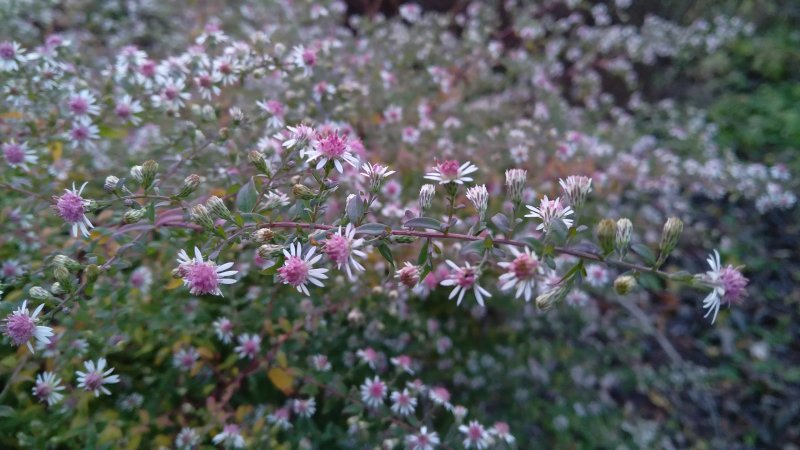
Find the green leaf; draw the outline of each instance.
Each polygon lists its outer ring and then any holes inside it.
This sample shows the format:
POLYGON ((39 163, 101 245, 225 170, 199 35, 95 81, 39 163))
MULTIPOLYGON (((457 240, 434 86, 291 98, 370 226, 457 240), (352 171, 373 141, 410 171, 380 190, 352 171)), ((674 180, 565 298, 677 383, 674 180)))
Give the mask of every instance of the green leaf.
POLYGON ((380 253, 391 265, 393 272, 395 269, 395 264, 393 256, 391 250, 385 242, 381 242, 377 247, 380 253))
POLYGON ((426 239, 420 251, 417 261, 417 265, 424 265, 428 258, 428 252, 430 241, 430 239, 426 239))
POLYGON ((544 247, 543 243, 539 240, 533 237, 524 237, 519 239, 535 252, 541 256, 544 252, 544 247))
POLYGON ((253 178, 251 177, 248 183, 243 186, 238 192, 236 198, 236 208, 243 212, 252 212, 258 199, 258 193, 253 178))
POLYGON ((407 221, 402 225, 406 228, 415 228, 430 229, 438 231, 442 229, 442 222, 438 220, 432 218, 424 217, 414 218, 407 221))
POLYGON ((511 229, 510 223, 508 218, 502 213, 499 213, 494 215, 491 219, 491 221, 500 231, 504 233, 508 233, 511 229))
POLYGON ((656 256, 655 255, 650 248, 642 244, 631 244, 631 250, 638 255, 644 260, 646 264, 651 265, 655 264, 656 260, 656 256))
POLYGON ((385 234, 391 232, 391 228, 385 224, 377 223, 369 223, 360 226, 356 228, 356 234, 364 234, 377 236, 385 234))
POLYGON ((351 200, 347 202, 346 209, 346 213, 347 217, 351 223, 356 224, 360 221, 362 215, 363 215, 365 207, 364 202, 360 195, 354 195, 351 200))

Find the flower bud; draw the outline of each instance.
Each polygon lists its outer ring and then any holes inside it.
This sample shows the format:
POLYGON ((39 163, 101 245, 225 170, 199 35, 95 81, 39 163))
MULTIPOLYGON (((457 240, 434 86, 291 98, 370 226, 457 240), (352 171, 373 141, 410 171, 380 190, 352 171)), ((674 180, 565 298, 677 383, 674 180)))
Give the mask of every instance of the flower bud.
POLYGON ((621 275, 616 278, 614 282, 614 288, 616 292, 620 295, 624 295, 630 292, 635 288, 637 283, 635 277, 628 275, 621 275))
POLYGON ((301 184, 295 184, 292 189, 292 192, 295 197, 304 200, 310 200, 314 198, 316 194, 312 190, 305 186, 301 184))
POLYGON ((148 160, 141 166, 142 178, 141 184, 144 189, 150 188, 155 180, 158 170, 158 163, 153 160, 148 160))
POLYGON ((220 218, 227 220, 233 220, 233 217, 230 211, 225 204, 222 199, 216 196, 211 196, 207 201, 206 205, 209 210, 214 214, 220 218))
POLYGON ((177 195, 178 198, 186 198, 195 191, 198 187, 200 183, 200 176, 196 174, 191 174, 185 178, 177 195))
POLYGON ((632 228, 632 222, 627 218, 620 218, 617 222, 617 229, 615 243, 615 248, 620 257, 623 258, 627 252, 631 240, 632 228))
POLYGON ((564 300, 571 289, 573 283, 562 283, 539 295, 536 299, 536 304, 539 309, 545 311, 553 307, 555 304, 564 300))
POLYGON ((219 130, 218 135, 219 133, 219 139, 222 141, 226 141, 230 136, 230 132, 229 128, 225 127, 224 127, 219 130))
POLYGON ((118 177, 111 175, 105 179, 104 185, 103 187, 106 192, 110 193, 114 193, 116 190, 120 181, 118 177))
POLYGON ((598 224, 597 231, 597 238, 604 255, 611 253, 613 250, 617 232, 617 225, 615 221, 611 219, 604 219, 598 224))
POLYGON ((69 271, 66 266, 59 265, 54 268, 53 275, 56 280, 62 285, 69 285, 71 282, 71 275, 69 271))
POLYGON ((683 230, 683 223, 678 217, 670 217, 666 222, 663 228, 661 239, 659 247, 660 251, 659 257, 656 266, 659 266, 664 263, 669 255, 675 248, 683 230))
POLYGON ((89 264, 84 271, 84 273, 88 282, 92 282, 96 281, 100 274, 100 268, 95 264, 89 264))
POLYGON ((489 194, 484 184, 479 186, 474 186, 467 189, 466 196, 473 204, 479 214, 481 221, 484 221, 488 207, 488 200, 489 194))
POLYGON ((400 244, 410 244, 415 242, 419 239, 415 236, 394 236, 394 242, 400 244))
POLYGON ((52 298, 51 293, 47 291, 47 290, 40 286, 34 286, 29 289, 29 296, 34 299, 44 301, 52 298))
POLYGON ((409 288, 414 288, 419 281, 420 274, 419 267, 408 263, 406 263, 404 267, 397 271, 396 278, 404 285, 409 288))
POLYGON ((190 214, 191 216, 191 220, 200 225, 206 229, 214 229, 214 224, 210 216, 207 208, 201 204, 192 206, 190 214))
POLYGON ((568 176, 566 180, 560 179, 559 183, 564 191, 574 210, 579 210, 583 205, 587 196, 591 191, 591 187, 592 179, 585 176, 568 176))
POLYGON ((269 228, 261 228, 252 233, 252 238, 256 243, 260 244, 264 244, 270 242, 274 237, 274 232, 269 228))
POLYGON ((143 175, 142 166, 133 166, 130 171, 130 176, 137 182, 141 184, 143 180, 143 175))
POLYGON ((54 295, 61 295, 65 293, 65 291, 62 285, 58 282, 54 282, 51 286, 50 288, 50 292, 54 295))
POLYGON ((268 259, 274 257, 280 256, 285 247, 283 245, 265 244, 259 247, 257 251, 259 255, 263 258, 268 259))
POLYGON ((510 169, 505 172, 505 179, 508 195, 513 203, 520 203, 522 200, 523 193, 525 186, 527 175, 527 170, 519 169, 510 169))
POLYGON ((263 154, 260 151, 254 150, 248 153, 248 161, 260 172, 269 176, 271 172, 267 162, 263 154))
POLYGON ((362 323, 364 319, 364 315, 358 308, 354 308, 348 313, 347 318, 352 324, 358 324, 362 323))
POLYGON ((431 207, 432 203, 435 193, 435 186, 431 184, 426 184, 421 187, 419 195, 419 204, 420 208, 423 212, 427 210, 431 207))
POLYGON ((76 261, 64 255, 56 255, 53 259, 53 266, 61 266, 65 267, 70 270, 80 270, 83 266, 76 261))
POLYGON ((143 218, 147 211, 144 209, 137 209, 131 210, 126 211, 123 215, 123 223, 127 224, 131 224, 135 223, 139 221, 143 218))

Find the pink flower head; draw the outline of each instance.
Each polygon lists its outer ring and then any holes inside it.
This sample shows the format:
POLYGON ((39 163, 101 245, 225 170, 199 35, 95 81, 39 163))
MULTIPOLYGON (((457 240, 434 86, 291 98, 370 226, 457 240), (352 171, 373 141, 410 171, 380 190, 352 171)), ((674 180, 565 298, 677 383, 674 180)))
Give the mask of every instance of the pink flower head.
POLYGON ((531 300, 534 290, 536 277, 542 273, 542 268, 536 254, 526 247, 522 253, 512 246, 510 250, 515 257, 512 261, 499 263, 497 264, 508 271, 499 277, 501 284, 501 289, 506 290, 516 288, 515 298, 519 298, 524 295, 526 302, 531 300))
POLYGON ((537 226, 537 230, 549 231, 554 221, 561 220, 567 228, 572 226, 573 220, 565 218, 573 214, 572 208, 563 204, 560 198, 556 198, 551 200, 545 195, 541 200, 538 208, 530 205, 525 205, 531 212, 524 217, 539 218, 542 222, 537 226))
POLYGON ((2 145, 2 152, 6 162, 9 166, 27 171, 28 169, 28 164, 34 164, 38 161, 38 157, 34 151, 27 148, 26 142, 17 143, 13 140, 2 145))
POLYGON ((84 237, 89 237, 89 230, 94 227, 85 215, 85 206, 89 203, 81 197, 82 192, 87 184, 85 181, 79 190, 76 190, 74 183, 71 190, 65 188, 65 193, 60 196, 54 197, 56 210, 59 215, 64 221, 72 226, 72 234, 76 238, 79 230, 84 237))
POLYGON ((451 183, 462 184, 466 182, 472 182, 473 178, 466 176, 478 170, 478 168, 470 162, 465 162, 461 164, 456 160, 446 160, 439 163, 434 167, 434 171, 426 174, 424 178, 430 180, 437 181, 441 184, 451 183))
POLYGON ((323 247, 323 251, 337 266, 340 271, 344 265, 350 281, 354 279, 352 268, 358 271, 365 271, 365 268, 357 261, 356 256, 363 258, 367 256, 364 252, 358 249, 363 243, 363 239, 355 239, 355 229, 352 224, 348 224, 344 231, 339 227, 337 232, 324 241, 323 247))
MULTIPOLYGON (((409 288, 414 288, 419 281, 420 271, 418 267, 408 262, 405 262, 403 267, 398 270, 395 276, 402 284, 409 288)), ((427 276, 430 277, 430 274, 427 276)))
POLYGON ((325 287, 321 280, 329 278, 324 274, 329 270, 326 268, 314 268, 313 265, 321 259, 323 255, 315 255, 316 248, 312 246, 303 258, 302 256, 302 244, 295 242, 283 251, 285 258, 284 265, 278 269, 278 277, 284 284, 288 284, 294 287, 300 292, 310 296, 307 286, 308 282, 320 287, 325 287))
POLYGON ((464 447, 468 449, 473 447, 482 450, 487 448, 494 442, 492 437, 481 424, 476 421, 472 421, 467 425, 462 425, 459 427, 459 431, 466 435, 463 443, 464 447))
POLYGON ((370 408, 377 408, 383 404, 384 399, 387 395, 388 390, 386 385, 377 375, 372 379, 366 379, 360 388, 361 396, 362 401, 370 408))
POLYGON ((721 265, 720 258, 718 251, 714 250, 714 252, 707 260, 711 269, 700 279, 712 287, 712 292, 703 300, 703 308, 708 310, 704 317, 707 317, 713 313, 712 320, 713 325, 720 307, 722 303, 728 304, 739 303, 747 295, 746 288, 749 280, 743 276, 740 270, 730 265, 724 267, 721 265))
POLYGON ((49 339, 53 334, 51 327, 37 325, 38 317, 42 310, 44 305, 40 304, 31 314, 27 307, 27 300, 24 300, 21 306, 14 311, 5 318, 4 333, 12 340, 15 345, 19 346, 26 344, 32 354, 34 350, 30 340, 33 339, 44 344, 49 343, 49 339))
POLYGON ((59 392, 64 390, 64 386, 61 385, 61 380, 52 372, 43 372, 37 376, 35 385, 32 389, 32 393, 42 402, 47 403, 50 407, 60 402, 64 395, 59 392))
POLYGON ((313 149, 306 151, 305 156, 309 162, 315 160, 317 161, 315 168, 320 169, 324 167, 330 160, 339 173, 343 173, 342 160, 354 167, 358 167, 358 160, 353 154, 346 135, 340 135, 338 131, 328 131, 326 132, 318 133, 315 139, 313 149))
POLYGON ((400 391, 396 391, 392 393, 390 397, 393 403, 391 407, 392 411, 402 416, 407 416, 413 413, 417 405, 417 398, 411 395, 407 388, 400 391))
POLYGON ((406 445, 409 450, 433 450, 440 444, 440 440, 438 434, 432 431, 430 433, 424 425, 417 434, 411 434, 406 437, 406 445))
POLYGON ((235 347, 234 350, 242 359, 254 359, 260 350, 261 337, 256 334, 243 334, 238 337, 239 346, 235 347))
POLYGON ((76 371, 78 383, 78 386, 85 389, 86 391, 93 392, 96 397, 100 395, 101 392, 110 396, 110 392, 103 384, 114 384, 119 382, 120 378, 117 374, 112 375, 113 369, 104 370, 107 363, 105 358, 100 358, 97 362, 89 361, 83 362, 87 372, 76 371))
POLYGON ((239 272, 227 270, 233 266, 233 262, 229 262, 218 266, 214 261, 204 261, 199 248, 195 247, 195 256, 193 259, 189 257, 185 250, 180 250, 178 261, 179 265, 178 269, 178 273, 183 280, 185 286, 188 286, 192 295, 202 295, 207 294, 223 296, 219 286, 222 284, 232 284, 237 281, 231 277, 239 272))
POLYGON ((467 261, 464 267, 460 267, 450 260, 446 260, 446 263, 453 269, 448 278, 443 280, 440 284, 444 286, 454 286, 449 296, 449 300, 457 297, 457 305, 461 305, 460 304, 468 290, 473 290, 476 298, 480 306, 485 306, 484 301, 484 297, 491 297, 490 293, 478 284, 478 280, 480 273, 479 268, 471 266, 467 261))

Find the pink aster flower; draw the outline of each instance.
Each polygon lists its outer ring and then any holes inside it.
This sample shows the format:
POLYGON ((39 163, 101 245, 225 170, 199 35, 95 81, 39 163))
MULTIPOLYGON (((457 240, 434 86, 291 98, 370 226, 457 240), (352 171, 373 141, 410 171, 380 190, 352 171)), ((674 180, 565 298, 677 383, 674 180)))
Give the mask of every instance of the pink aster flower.
POLYGON ((56 210, 59 215, 66 223, 71 225, 73 237, 77 237, 79 229, 84 237, 89 237, 89 231, 93 226, 85 214, 85 207, 89 202, 81 197, 82 191, 88 183, 84 182, 80 189, 76 189, 74 183, 71 190, 65 188, 65 193, 60 196, 54 197, 56 210))
POLYGON ((441 443, 437 433, 432 431, 428 433, 427 427, 423 426, 418 433, 406 436, 405 441, 408 450, 433 450, 441 443))
POLYGON ((275 137, 281 141, 283 147, 291 149, 293 148, 297 148, 301 155, 313 150, 316 145, 316 139, 317 133, 312 127, 301 124, 294 127, 290 126, 287 127, 288 134, 286 133, 281 133, 275 137))
POLYGON ((221 317, 214 321, 212 325, 213 325, 215 332, 217 336, 223 343, 227 344, 231 342, 233 335, 233 323, 226 317, 221 317))
POLYGON ((47 371, 37 375, 36 382, 32 390, 33 395, 37 397, 40 402, 46 403, 50 406, 53 406, 62 400, 63 396, 64 395, 59 392, 64 390, 64 386, 61 385, 61 379, 52 372, 47 371))
POLYGON ((391 357, 390 362, 394 365, 400 370, 409 374, 413 375, 414 373, 413 369, 411 368, 412 360, 410 356, 406 355, 399 355, 396 357, 391 357))
POLYGON ((453 406, 450 402, 450 398, 451 396, 449 392, 446 388, 440 386, 432 388, 428 391, 428 397, 435 403, 442 406, 448 410, 452 410, 453 406))
POLYGON ((0 71, 5 72, 12 72, 18 70, 20 64, 25 62, 27 58, 24 54, 25 50, 20 45, 20 44, 14 41, 4 41, 0 43, 0 71))
POLYGON ((712 320, 712 324, 715 322, 720 306, 724 303, 729 305, 733 303, 740 303, 747 293, 746 288, 748 283, 748 279, 744 277, 739 269, 735 268, 731 265, 724 267, 721 265, 720 258, 718 251, 714 250, 707 260, 711 269, 703 276, 699 277, 701 281, 712 287, 712 292, 703 300, 703 308, 708 310, 704 317, 707 317, 713 313, 712 320))
POLYGON ((37 325, 39 315, 43 308, 44 304, 40 304, 31 314, 27 307, 27 300, 24 300, 21 305, 4 319, 4 334, 9 337, 16 346, 20 346, 26 344, 31 353, 34 353, 34 349, 31 343, 31 338, 43 344, 49 343, 49 339, 53 334, 52 328, 45 326, 37 325))
POLYGON ((446 279, 442 280, 440 284, 444 286, 454 286, 448 298, 453 300, 457 295, 457 305, 461 305, 460 304, 468 290, 473 290, 477 301, 480 306, 485 306, 484 301, 484 297, 491 297, 490 293, 478 284, 478 280, 480 273, 479 268, 471 266, 469 262, 465 262, 465 267, 460 267, 450 260, 446 260, 447 265, 451 267, 453 270, 446 279))
POLYGON ((90 392, 93 392, 96 397, 100 395, 101 392, 110 396, 110 391, 103 385, 108 384, 114 384, 120 381, 119 375, 112 373, 114 369, 110 368, 104 371, 107 363, 106 358, 99 358, 97 362, 89 361, 85 361, 84 366, 87 372, 76 371, 78 386, 90 392))
POLYGON ((586 280, 591 286, 596 287, 601 287, 607 284, 610 280, 610 271, 603 266, 599 264, 591 264, 586 269, 586 280))
POLYGON ((556 198, 551 200, 545 195, 541 200, 538 208, 530 205, 525 205, 531 212, 524 217, 541 219, 542 223, 537 226, 537 230, 549 231, 553 222, 557 220, 561 220, 567 228, 572 226, 574 220, 565 218, 573 214, 572 208, 563 204, 560 198, 556 198))
POLYGON ((244 334, 237 337, 239 345, 234 348, 234 351, 238 354, 240 359, 254 359, 260 350, 261 337, 256 334, 244 334))
POLYGON ((182 371, 190 371, 194 366, 200 355, 197 350, 193 347, 189 347, 187 348, 183 348, 176 352, 173 356, 173 366, 182 371))
POLYGON ((213 437, 212 441, 215 445, 222 443, 227 447, 240 448, 244 448, 246 444, 243 437, 241 436, 239 426, 232 424, 226 424, 222 431, 213 437))
POLYGON ((412 289, 418 284, 420 275, 420 271, 418 267, 408 262, 405 262, 403 267, 396 271, 395 276, 402 284, 411 289, 412 289))
POLYGON ((481 424, 476 421, 472 421, 467 425, 463 425, 459 426, 459 431, 466 435, 463 444, 466 449, 472 448, 476 448, 479 450, 487 449, 494 441, 492 437, 481 424))
POLYGON ((357 261, 356 257, 365 258, 368 254, 358 249, 364 243, 362 238, 355 239, 355 229, 352 224, 348 224, 343 233, 342 227, 340 226, 337 233, 332 235, 324 241, 322 251, 337 265, 337 269, 341 270, 344 265, 350 280, 354 280, 353 269, 360 271, 365 271, 365 267, 357 261))
POLYGON ((377 408, 383 405, 384 399, 387 395, 388 390, 386 385, 377 375, 372 379, 366 379, 364 383, 360 386, 361 399, 369 408, 377 408))
POLYGON ((183 427, 179 433, 176 437, 175 441, 175 445, 178 450, 194 450, 200 443, 201 439, 197 432, 193 429, 188 427, 183 427))
POLYGON ((371 369, 376 370, 377 365, 380 359, 381 355, 371 347, 366 347, 368 348, 360 349, 356 352, 356 356, 360 358, 365 364, 369 365, 371 369))
POLYGON ((306 284, 311 283, 319 287, 325 287, 321 280, 329 278, 325 274, 329 270, 326 268, 313 268, 313 265, 321 259, 322 255, 315 255, 316 248, 311 246, 303 258, 302 254, 302 243, 295 242, 282 252, 286 258, 284 264, 278 271, 278 277, 283 284, 288 284, 294 287, 300 292, 306 295, 310 295, 306 284))
POLYGON ((179 266, 177 270, 183 281, 185 286, 188 286, 192 295, 202 295, 207 294, 223 296, 219 286, 222 284, 232 284, 237 281, 231 277, 239 272, 227 270, 233 266, 233 262, 229 262, 218 266, 214 261, 204 261, 199 248, 195 247, 195 258, 190 258, 185 250, 180 250, 178 260, 179 266))
POLYGON ((89 149, 94 149, 94 144, 92 141, 99 139, 99 128, 94 124, 87 120, 76 120, 73 124, 71 129, 67 133, 67 138, 70 142, 70 146, 75 149, 84 146, 89 149))
POLYGON ((307 418, 311 418, 316 411, 316 403, 314 398, 310 398, 306 399, 295 399, 292 403, 292 411, 300 417, 307 418))
POLYGON ((282 407, 267 415, 267 421, 272 424, 277 426, 281 429, 286 430, 292 428, 292 423, 291 425, 290 418, 291 412, 289 407, 282 407))
POLYGON ((401 416, 407 416, 413 414, 417 405, 417 399, 409 393, 408 389, 404 389, 401 391, 394 391, 390 396, 392 403, 391 410, 401 416))
POLYGON ((476 172, 478 168, 470 162, 465 162, 461 164, 456 160, 446 160, 439 163, 434 167, 433 172, 426 174, 424 178, 430 180, 437 181, 441 184, 452 183, 463 184, 466 182, 472 182, 474 179, 466 175, 476 172))
POLYGON ((341 162, 343 161, 354 167, 358 167, 358 159, 352 154, 352 150, 346 135, 340 135, 336 130, 317 134, 312 150, 305 151, 305 156, 309 162, 315 160, 317 161, 315 168, 320 169, 324 167, 330 160, 339 173, 343 173, 343 166, 341 162))
POLYGON ((117 100, 114 111, 117 118, 123 121, 129 122, 134 125, 138 125, 142 120, 136 115, 144 111, 139 101, 135 100, 129 95, 124 95, 121 99, 117 100))
POLYGON ((326 372, 331 370, 331 364, 327 356, 320 354, 312 356, 312 365, 315 370, 322 372, 326 372))
POLYGON ((380 164, 363 163, 361 167, 363 171, 360 174, 368 179, 370 192, 377 192, 381 187, 386 178, 395 173, 395 171, 388 170, 388 167, 380 164))
POLYGON ((100 107, 96 103, 96 99, 94 95, 87 90, 83 90, 73 94, 67 99, 67 108, 72 115, 76 118, 89 118, 89 116, 95 116, 101 113, 100 107))
POLYGON ((515 441, 514 435, 510 434, 510 430, 508 424, 504 422, 496 422, 493 427, 488 431, 500 440, 505 442, 510 445, 514 445, 515 441))
POLYGON ((510 247, 510 251, 515 258, 509 262, 502 262, 498 263, 499 267, 506 269, 506 273, 500 275, 499 279, 502 290, 516 289, 515 297, 518 298, 524 296, 526 302, 529 302, 533 295, 537 278, 543 271, 537 256, 535 252, 526 247, 522 253, 514 247, 510 247))
POLYGON ((29 164, 36 164, 38 161, 38 157, 34 151, 27 148, 26 142, 16 143, 13 139, 11 141, 2 145, 2 151, 4 159, 9 166, 15 168, 19 168, 25 171, 29 170, 29 164))

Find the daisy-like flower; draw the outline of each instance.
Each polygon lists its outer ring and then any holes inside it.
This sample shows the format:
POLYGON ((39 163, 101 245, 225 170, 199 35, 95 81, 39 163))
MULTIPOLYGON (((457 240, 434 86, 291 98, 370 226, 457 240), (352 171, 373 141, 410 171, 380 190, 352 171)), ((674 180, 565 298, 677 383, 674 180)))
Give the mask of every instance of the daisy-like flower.
POLYGON ((285 194, 277 190, 273 190, 265 194, 262 202, 264 208, 270 210, 280 208, 286 206, 290 203, 290 198, 285 194))
POLYGON ((277 129, 284 126, 284 115, 285 113, 284 106, 280 101, 274 100, 265 100, 256 102, 257 106, 263 110, 269 117, 267 124, 271 129, 277 129))
POLYGON ((34 151, 27 148, 27 144, 25 142, 17 143, 12 139, 11 141, 2 145, 2 151, 4 159, 8 165, 14 168, 19 168, 25 171, 29 170, 29 164, 36 164, 38 161, 38 157, 34 151))
POLYGON ((553 222, 557 220, 561 220, 567 228, 571 227, 574 222, 566 217, 574 214, 572 208, 563 204, 560 198, 556 198, 551 201, 546 194, 541 200, 538 208, 530 205, 525 205, 531 212, 524 217, 541 219, 542 223, 538 225, 536 229, 548 232, 553 222))
POLYGON ((505 441, 507 444, 512 445, 515 443, 515 439, 513 435, 510 434, 510 430, 508 424, 504 422, 496 422, 489 431, 489 432, 500 440, 505 441))
POLYGON ((388 389, 385 383, 377 376, 372 379, 366 379, 360 388, 361 399, 369 408, 377 408, 383 405, 384 400, 387 395, 388 389))
POLYGON ((25 50, 20 45, 20 44, 14 41, 4 41, 0 43, 0 71, 9 72, 18 70, 20 64, 25 62, 28 58, 24 54, 25 50))
POLYGON ((448 298, 452 299, 457 297, 457 305, 461 305, 460 304, 468 290, 473 290, 477 301, 480 306, 485 306, 484 301, 484 297, 491 297, 490 293, 478 284, 478 280, 480 273, 479 269, 470 265, 469 262, 465 262, 465 267, 460 267, 450 260, 446 260, 447 265, 451 267, 453 270, 448 277, 440 282, 441 285, 454 287, 448 298))
POLYGON ((301 417, 306 418, 310 418, 315 413, 316 409, 316 403, 314 398, 309 398, 307 399, 297 399, 293 400, 292 405, 292 409, 294 413, 301 417))
POLYGON ((290 416, 291 412, 289 407, 282 407, 267 415, 267 421, 272 424, 277 426, 282 429, 286 430, 292 428, 292 425, 290 421, 290 416))
POLYGON ((368 162, 361 165, 363 171, 359 174, 369 179, 369 188, 370 192, 377 192, 381 187, 386 178, 395 173, 395 171, 390 171, 387 166, 376 164, 374 165, 368 162))
POLYGON ((210 72, 206 70, 202 70, 195 78, 194 81, 203 99, 210 101, 213 96, 218 96, 222 89, 217 85, 221 82, 221 78, 220 74, 214 71, 210 72))
POLYGON ((89 118, 89 116, 95 116, 99 115, 101 111, 99 106, 97 105, 95 96, 87 90, 80 90, 82 91, 72 94, 67 100, 67 108, 72 115, 76 118, 89 118))
POLYGON ((411 368, 412 360, 410 356, 406 355, 399 355, 396 357, 391 357, 390 362, 394 365, 400 370, 409 374, 413 375, 414 373, 413 369, 411 368))
POLYGON ((479 185, 467 189, 466 194, 467 199, 470 200, 475 208, 479 213, 481 220, 485 219, 486 214, 488 207, 488 202, 489 194, 485 185, 479 185))
POLYGON ((78 229, 84 237, 89 237, 89 231, 93 226, 85 214, 85 207, 89 202, 81 197, 82 191, 88 183, 84 182, 80 189, 76 189, 74 183, 71 190, 65 188, 65 193, 60 196, 54 197, 55 203, 55 209, 59 215, 66 223, 71 225, 72 233, 74 237, 78 237, 78 229))
POLYGON ((219 286, 222 284, 232 284, 237 281, 233 278, 229 278, 239 272, 234 270, 228 270, 233 266, 233 262, 229 262, 218 266, 215 262, 209 260, 205 262, 199 248, 195 246, 195 258, 190 258, 185 250, 181 250, 179 253, 177 274, 183 279, 184 286, 188 286, 192 295, 200 295, 209 294, 223 296, 219 286))
POLYGON ((49 343, 50 338, 53 334, 52 328, 45 326, 37 325, 39 315, 43 308, 44 304, 40 304, 31 314, 27 307, 27 300, 24 300, 21 305, 4 319, 4 334, 9 337, 16 346, 20 346, 26 344, 31 353, 35 353, 31 341, 33 339, 44 344, 49 343))
POLYGON ((183 79, 177 78, 179 79, 169 79, 164 82, 161 90, 158 94, 151 97, 151 100, 155 107, 160 107, 169 110, 179 110, 185 106, 185 102, 191 98, 191 94, 187 92, 184 92, 185 87, 185 83, 183 79))
POLYGON ((468 425, 463 425, 459 426, 459 431, 465 434, 465 438, 463 442, 464 447, 468 449, 471 448, 476 448, 479 450, 487 449, 494 441, 492 437, 478 421, 470 421, 468 425))
POLYGON ((720 307, 723 303, 729 305, 734 303, 738 303, 747 295, 746 288, 748 283, 748 279, 744 277, 739 269, 730 265, 723 267, 721 263, 718 251, 714 250, 713 254, 708 257, 707 261, 711 269, 703 276, 699 276, 700 280, 713 288, 703 302, 703 308, 707 310, 704 319, 712 314, 712 325, 715 321, 720 307))
POLYGON ((152 272, 148 267, 144 266, 140 266, 132 272, 130 277, 129 282, 131 286, 138 289, 143 292, 145 292, 149 290, 152 283, 152 272))
POLYGON ((323 133, 319 133, 315 139, 315 144, 313 148, 305 152, 305 156, 309 162, 316 160, 317 162, 315 168, 321 170, 330 160, 339 173, 343 173, 343 169, 342 160, 354 167, 358 167, 358 159, 352 153, 352 149, 346 135, 340 135, 336 130, 323 133))
POLYGON ((182 371, 190 371, 200 356, 197 350, 193 347, 189 347, 178 350, 173 356, 173 366, 177 368, 182 371))
POLYGON ((276 138, 282 141, 282 146, 286 148, 297 148, 302 156, 309 151, 312 151, 316 144, 316 139, 317 133, 312 127, 301 124, 294 127, 290 126, 287 127, 288 132, 288 136, 283 136, 279 134, 276 138))
POLYGON ((437 433, 432 431, 428 433, 427 427, 424 426, 420 428, 419 433, 406 436, 405 440, 408 450, 433 450, 441 443, 437 433))
POLYGON ((368 365, 371 369, 376 370, 377 365, 380 359, 380 354, 371 347, 366 347, 368 348, 360 349, 356 352, 356 356, 360 358, 364 363, 368 365))
POLYGON ((366 253, 358 249, 363 243, 363 239, 359 238, 355 239, 355 228, 351 223, 346 226, 344 233, 340 225, 337 233, 333 234, 323 242, 323 252, 337 265, 337 269, 342 270, 343 265, 344 266, 350 280, 354 280, 353 269, 360 271, 365 271, 365 267, 357 261, 356 257, 365 258, 366 253))
POLYGON ((517 298, 524 296, 526 302, 529 302, 535 291, 536 279, 543 271, 536 253, 525 247, 522 253, 513 246, 509 249, 514 257, 513 261, 497 263, 499 266, 507 271, 499 277, 502 290, 516 289, 515 296, 517 298))
POLYGON ((102 393, 110 395, 110 391, 103 385, 108 384, 117 384, 120 380, 119 375, 112 373, 114 369, 110 368, 104 371, 107 363, 106 358, 99 358, 97 363, 91 360, 83 362, 87 372, 76 371, 78 386, 89 392, 93 392, 96 398, 102 393))
POLYGON ((245 443, 244 438, 241 436, 239 427, 234 424, 226 424, 222 431, 213 437, 212 442, 216 445, 222 443, 227 447, 236 448, 245 448, 245 443))
POLYGON ((226 317, 221 317, 216 320, 212 324, 214 328, 215 332, 217 336, 223 343, 228 344, 232 341, 233 333, 233 323, 226 317))
POLYGON ((260 350, 261 337, 255 334, 243 334, 237 338, 240 345, 236 346, 234 349, 241 359, 254 359, 260 350))
POLYGON ((424 178, 430 180, 437 181, 441 184, 453 183, 460 184, 467 182, 472 182, 474 179, 468 176, 478 170, 477 166, 468 161, 461 164, 456 160, 446 160, 439 163, 434 167, 433 172, 426 174, 424 178))
POLYGON ((413 289, 417 285, 419 281, 420 273, 419 267, 408 262, 405 262, 403 267, 396 272, 395 276, 402 284, 411 289, 413 289))
POLYGON ((408 389, 404 389, 401 391, 394 391, 390 397, 392 402, 391 409, 394 412, 402 416, 407 416, 413 414, 417 405, 417 399, 409 393, 408 389))
POLYGON ((322 372, 326 372, 331 370, 331 364, 327 356, 320 354, 312 356, 312 365, 315 370, 322 372))
POLYGON ((40 402, 46 403, 50 406, 53 406, 62 400, 63 396, 59 391, 63 391, 65 387, 61 385, 61 379, 52 372, 47 371, 37 375, 36 382, 32 390, 33 395, 37 397, 40 402))
POLYGON ((316 65, 317 59, 316 51, 307 48, 302 45, 296 45, 293 49, 289 57, 289 62, 295 66, 295 67, 303 70, 303 76, 306 77, 310 75, 314 66, 316 65))
POLYGON ((430 400, 437 404, 442 406, 448 410, 452 410, 453 406, 450 402, 450 398, 451 396, 449 392, 446 388, 440 386, 432 388, 428 391, 428 396, 430 400))
POLYGON ((184 427, 176 437, 175 441, 175 445, 178 450, 193 450, 199 445, 200 441, 200 437, 194 429, 188 427, 184 427))
POLYGON ((601 287, 607 284, 610 280, 610 273, 606 268, 599 264, 591 264, 586 269, 587 274, 586 276, 586 280, 591 286, 596 287, 601 287))
POLYGON ((329 270, 326 268, 313 268, 313 265, 321 259, 323 255, 315 255, 316 248, 311 246, 303 258, 302 253, 302 243, 296 242, 290 245, 288 249, 284 249, 283 253, 286 259, 283 266, 278 269, 278 277, 283 284, 288 284, 294 287, 300 292, 310 296, 310 294, 306 284, 311 283, 319 287, 325 287, 321 280, 329 278, 325 274, 329 270))
POLYGON ((131 96, 126 94, 121 99, 117 100, 114 111, 117 118, 123 121, 128 122, 134 125, 138 125, 142 120, 136 115, 143 111, 141 104, 138 100, 134 100, 131 96))
POLYGON ((66 136, 70 143, 70 146, 74 149, 84 146, 89 149, 93 149, 95 145, 92 141, 99 139, 99 128, 88 120, 78 120, 73 123, 72 128, 68 131, 66 136))

